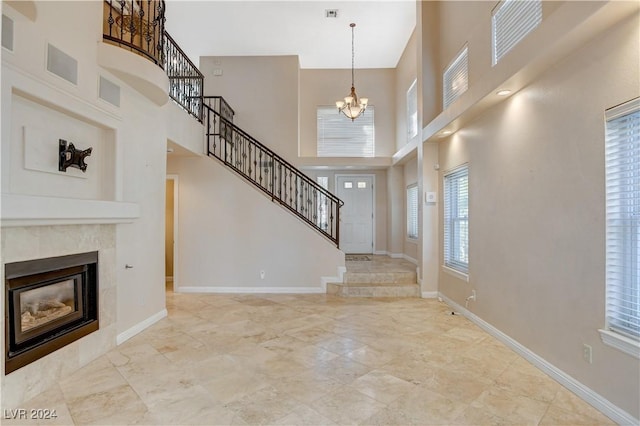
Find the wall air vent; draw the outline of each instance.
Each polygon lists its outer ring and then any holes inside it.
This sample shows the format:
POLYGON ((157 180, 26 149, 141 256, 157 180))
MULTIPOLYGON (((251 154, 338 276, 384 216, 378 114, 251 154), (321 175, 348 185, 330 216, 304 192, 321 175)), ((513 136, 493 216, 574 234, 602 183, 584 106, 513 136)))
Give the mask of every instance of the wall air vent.
POLYGON ((99 85, 99 97, 104 100, 115 106, 120 107, 120 87, 114 83, 100 76, 99 85))
POLYGON ((77 60, 50 44, 48 44, 47 55, 47 70, 70 82, 75 85, 77 85, 78 70, 78 65, 77 60))
POLYGON ((338 9, 326 9, 325 12, 325 17, 328 18, 337 18, 338 16, 338 9))

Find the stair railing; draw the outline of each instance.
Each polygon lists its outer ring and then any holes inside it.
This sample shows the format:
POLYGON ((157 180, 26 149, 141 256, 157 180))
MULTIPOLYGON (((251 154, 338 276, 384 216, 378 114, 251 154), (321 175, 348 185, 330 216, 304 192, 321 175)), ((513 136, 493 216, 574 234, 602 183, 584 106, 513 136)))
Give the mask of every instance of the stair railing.
POLYGON ((270 149, 232 123, 233 111, 222 97, 204 97, 204 121, 207 128, 206 132, 208 151, 208 155, 215 157, 269 196, 274 201, 286 208, 299 218, 339 247, 340 219, 340 208, 344 203, 338 198, 270 149))
POLYGON ((170 35, 165 30, 164 37, 164 69, 169 79, 170 84, 169 91, 169 96, 180 106, 187 112, 199 121, 202 121, 202 111, 204 76, 195 65, 182 50, 170 35))

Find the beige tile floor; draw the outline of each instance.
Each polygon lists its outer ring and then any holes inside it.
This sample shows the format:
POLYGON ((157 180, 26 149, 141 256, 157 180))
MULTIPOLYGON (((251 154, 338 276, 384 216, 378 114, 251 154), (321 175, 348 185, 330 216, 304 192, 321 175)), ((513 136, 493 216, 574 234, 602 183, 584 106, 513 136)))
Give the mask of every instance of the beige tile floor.
POLYGON ((186 295, 167 293, 169 316, 25 404, 24 408, 54 408, 59 418, 42 424, 204 424, 237 425, 255 424, 320 425, 344 424, 417 425, 573 425, 612 424, 611 421, 463 317, 452 315, 445 305, 435 300, 413 299, 353 299, 324 295, 186 295))

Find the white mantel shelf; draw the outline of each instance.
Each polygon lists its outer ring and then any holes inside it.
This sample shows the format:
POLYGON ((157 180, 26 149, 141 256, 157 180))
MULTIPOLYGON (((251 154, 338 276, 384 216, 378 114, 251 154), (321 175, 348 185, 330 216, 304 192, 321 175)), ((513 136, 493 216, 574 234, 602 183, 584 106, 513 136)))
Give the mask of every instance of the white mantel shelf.
POLYGON ((76 199, 13 194, 1 194, 0 221, 2 227, 56 225, 87 224, 106 224, 129 223, 140 217, 139 205, 135 203, 112 201, 76 199))

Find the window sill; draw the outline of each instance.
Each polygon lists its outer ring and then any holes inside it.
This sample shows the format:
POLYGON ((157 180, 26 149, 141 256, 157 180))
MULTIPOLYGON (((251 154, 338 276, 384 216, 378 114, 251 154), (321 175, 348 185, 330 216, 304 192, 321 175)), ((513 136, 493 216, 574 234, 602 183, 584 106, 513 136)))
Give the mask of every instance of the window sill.
POLYGON ((469 282, 469 275, 443 265, 442 270, 446 273, 453 276, 466 282, 469 282))
POLYGON ((640 342, 634 340, 614 332, 607 330, 600 329, 599 332, 601 336, 603 343, 607 345, 615 348, 623 352, 636 358, 636 359, 640 359, 640 342))

